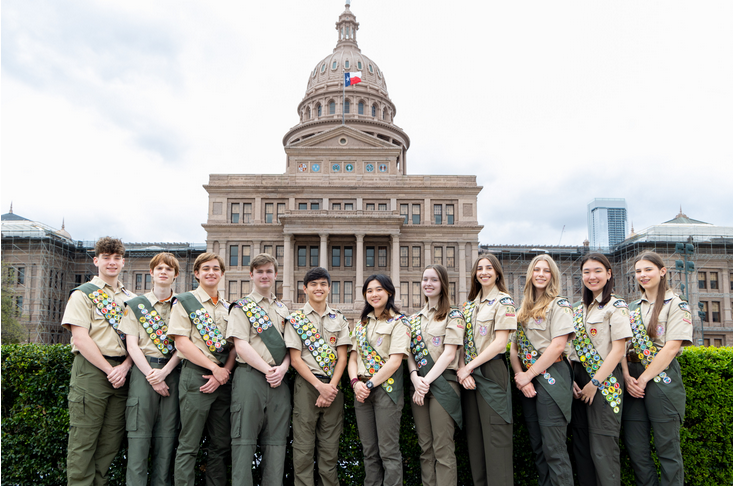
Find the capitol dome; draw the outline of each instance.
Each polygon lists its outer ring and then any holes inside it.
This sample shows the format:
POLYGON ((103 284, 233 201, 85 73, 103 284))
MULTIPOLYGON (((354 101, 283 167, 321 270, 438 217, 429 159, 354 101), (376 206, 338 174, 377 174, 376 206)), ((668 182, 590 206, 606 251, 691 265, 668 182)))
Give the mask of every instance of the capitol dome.
POLYGON ((345 124, 371 135, 387 141, 406 150, 410 145, 409 137, 394 122, 396 107, 389 97, 385 75, 374 61, 362 53, 357 43, 357 33, 359 26, 347 0, 344 10, 336 23, 337 43, 332 53, 320 60, 309 74, 305 96, 298 106, 299 123, 288 131, 283 139, 283 144, 287 147, 335 126, 345 124), (344 76, 346 72, 361 72, 361 82, 344 88, 344 76))

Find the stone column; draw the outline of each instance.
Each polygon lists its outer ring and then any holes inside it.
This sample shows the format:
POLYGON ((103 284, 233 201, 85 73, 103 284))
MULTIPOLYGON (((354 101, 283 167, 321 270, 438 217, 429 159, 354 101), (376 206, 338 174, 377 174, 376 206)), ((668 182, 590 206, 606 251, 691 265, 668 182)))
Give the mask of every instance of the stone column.
POLYGON ((256 197, 255 200, 254 209, 253 207, 254 213, 254 223, 262 223, 263 220, 262 215, 262 201, 261 197, 256 197))
POLYGON ((319 261, 319 266, 323 268, 328 269, 328 257, 327 253, 328 247, 328 233, 319 233, 320 238, 319 261))
POLYGON ((261 241, 259 240, 253 240, 253 253, 252 257, 253 257, 261 253, 261 241))
POLYGON ((401 303, 400 272, 400 257, 399 252, 400 246, 399 235, 391 235, 392 245, 392 267, 391 276, 395 289, 395 301, 399 306, 401 303))
POLYGON ((283 268, 279 270, 281 271, 283 276, 283 302, 289 307, 292 302, 293 269, 292 244, 292 235, 287 233, 283 234, 284 249, 283 268))
POLYGON ((424 256, 423 267, 432 264, 432 247, 430 242, 429 241, 425 241, 424 246, 424 256))
POLYGON ((478 258, 479 251, 478 244, 470 243, 471 247, 471 266, 478 258))
POLYGON ((364 260, 364 233, 356 233, 356 253, 355 258, 356 270, 355 293, 354 304, 355 302, 355 308, 360 307, 364 302, 362 294, 362 290, 364 278, 364 270, 363 266, 364 260))
POLYGON ((458 242, 459 246, 459 278, 458 301, 460 303, 465 302, 467 298, 467 286, 466 251, 466 246, 465 242, 458 242))

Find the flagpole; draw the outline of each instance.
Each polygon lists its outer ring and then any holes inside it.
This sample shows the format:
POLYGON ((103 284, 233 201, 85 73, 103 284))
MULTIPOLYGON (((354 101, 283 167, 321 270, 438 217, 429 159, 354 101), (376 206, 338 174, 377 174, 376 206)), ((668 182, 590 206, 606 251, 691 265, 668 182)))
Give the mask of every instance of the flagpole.
POLYGON ((344 73, 342 77, 343 86, 342 95, 342 125, 345 125, 345 109, 344 111, 345 105, 345 70, 344 73))

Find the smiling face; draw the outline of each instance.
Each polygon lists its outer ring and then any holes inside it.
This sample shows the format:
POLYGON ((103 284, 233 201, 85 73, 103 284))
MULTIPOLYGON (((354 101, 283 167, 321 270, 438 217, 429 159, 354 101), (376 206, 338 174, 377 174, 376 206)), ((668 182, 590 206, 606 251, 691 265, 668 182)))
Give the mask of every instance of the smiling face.
POLYGON ((308 281, 308 284, 303 286, 304 293, 306 294, 309 303, 318 305, 325 302, 330 292, 330 286, 328 281, 326 278, 308 281))
POLYGON ((606 269, 603 263, 590 259, 585 262, 582 268, 582 276, 584 285, 592 292, 594 299, 603 292, 605 286, 611 277, 611 269, 606 269))
POLYGON ((171 286, 178 274, 174 268, 166 264, 161 262, 154 269, 150 271, 154 285, 160 287, 167 287, 171 286))
POLYGON ((265 297, 269 297, 277 277, 277 273, 273 264, 272 263, 268 263, 255 268, 250 274, 250 276, 256 292, 265 297))
POLYGON ((488 259, 484 258, 477 263, 476 272, 476 279, 481 284, 484 295, 496 283, 497 275, 496 270, 488 259))
POLYGON ((654 295, 661 281, 662 277, 666 275, 667 271, 666 267, 659 268, 653 263, 647 260, 639 260, 635 266, 635 276, 638 283, 644 290, 647 295, 654 295))
POLYGON ((213 290, 215 291, 224 273, 217 259, 213 259, 204 262, 199 266, 198 270, 194 271, 194 275, 197 279, 202 287, 206 289, 213 290))
POLYGON ((550 283, 552 276, 550 266, 548 262, 544 260, 538 260, 535 264, 532 274, 532 283, 536 291, 544 292, 550 283))
POLYGON ((424 295, 429 299, 434 299, 437 301, 441 294, 442 289, 440 279, 436 270, 429 268, 424 271, 421 285, 424 295))
POLYGON ((122 255, 116 253, 112 254, 107 253, 103 253, 93 259, 94 264, 98 269, 100 277, 104 279, 112 279, 116 278, 124 267, 124 259, 122 255))
POLYGON ((375 316, 380 317, 386 306, 390 295, 378 280, 375 279, 369 282, 365 291, 365 296, 366 300, 374 309, 375 316))

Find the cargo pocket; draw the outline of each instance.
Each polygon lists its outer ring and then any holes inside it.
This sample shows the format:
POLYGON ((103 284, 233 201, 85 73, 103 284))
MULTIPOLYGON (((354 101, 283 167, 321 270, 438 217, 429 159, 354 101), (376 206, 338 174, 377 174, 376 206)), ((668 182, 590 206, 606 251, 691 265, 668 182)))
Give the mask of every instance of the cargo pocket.
POLYGON ((241 438, 241 417, 242 413, 241 408, 241 404, 235 404, 231 406, 231 438, 241 438))
POLYGON ((70 425, 74 426, 85 423, 84 417, 85 415, 85 410, 84 395, 78 392, 73 388, 71 388, 68 395, 68 402, 70 425))
POLYGON ((126 420, 126 431, 131 432, 137 431, 138 425, 139 401, 138 397, 129 397, 126 402, 126 410, 125 414, 126 420))

